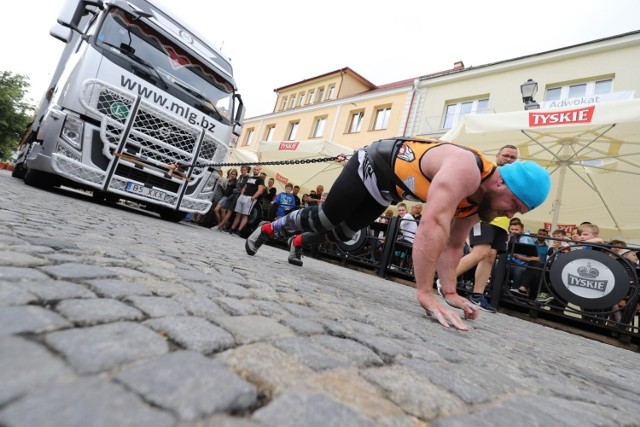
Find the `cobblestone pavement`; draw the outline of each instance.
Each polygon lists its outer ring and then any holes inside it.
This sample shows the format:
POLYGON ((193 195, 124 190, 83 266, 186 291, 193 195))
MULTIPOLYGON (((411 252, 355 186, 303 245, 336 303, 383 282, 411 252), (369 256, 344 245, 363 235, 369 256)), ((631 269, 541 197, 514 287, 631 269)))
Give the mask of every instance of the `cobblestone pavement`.
POLYGON ((307 426, 597 426, 640 425, 640 357, 637 353, 500 314, 483 313, 467 333, 441 327, 426 316, 415 301, 414 289, 373 276, 306 257, 303 269, 288 264, 284 250, 266 246, 253 258, 245 254, 243 239, 192 225, 164 222, 153 215, 124 208, 94 204, 88 197, 66 192, 47 192, 32 188, 3 171, 0 175, 0 412, 1 426, 307 426))

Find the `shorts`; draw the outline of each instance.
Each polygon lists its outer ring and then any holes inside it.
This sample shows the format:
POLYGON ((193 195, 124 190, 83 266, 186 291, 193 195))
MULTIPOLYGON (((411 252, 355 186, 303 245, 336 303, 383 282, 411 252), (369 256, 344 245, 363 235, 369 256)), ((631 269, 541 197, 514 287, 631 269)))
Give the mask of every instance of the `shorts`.
POLYGON ((227 196, 223 196, 218 202, 218 205, 222 208, 224 208, 225 203, 227 202, 228 198, 227 196))
POLYGON ((225 209, 233 211, 235 208, 237 200, 239 195, 237 194, 231 194, 233 195, 227 197, 222 207, 225 209))
POLYGON ((241 195, 238 198, 235 209, 235 212, 244 215, 249 215, 252 209, 256 202, 251 196, 241 195))
POLYGON ((480 244, 490 244, 492 249, 496 249, 498 253, 506 253, 508 236, 507 231, 497 226, 487 223, 481 222, 474 225, 470 232, 469 238, 470 246, 473 247, 480 244))

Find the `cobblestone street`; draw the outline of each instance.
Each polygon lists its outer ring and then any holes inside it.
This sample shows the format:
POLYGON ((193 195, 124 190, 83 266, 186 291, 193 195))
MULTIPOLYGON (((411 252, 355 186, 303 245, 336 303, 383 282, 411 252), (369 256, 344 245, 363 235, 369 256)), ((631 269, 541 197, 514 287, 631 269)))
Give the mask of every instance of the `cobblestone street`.
POLYGON ((248 257, 241 238, 189 224, 161 221, 156 215, 127 207, 93 203, 89 195, 59 190, 49 192, 28 186, 0 170, 0 426, 222 426, 226 427, 427 426, 640 426, 640 354, 502 314, 482 313, 466 333, 444 328, 426 316, 415 299, 413 288, 305 256, 302 269, 288 264, 286 251, 265 245, 255 257, 248 257))

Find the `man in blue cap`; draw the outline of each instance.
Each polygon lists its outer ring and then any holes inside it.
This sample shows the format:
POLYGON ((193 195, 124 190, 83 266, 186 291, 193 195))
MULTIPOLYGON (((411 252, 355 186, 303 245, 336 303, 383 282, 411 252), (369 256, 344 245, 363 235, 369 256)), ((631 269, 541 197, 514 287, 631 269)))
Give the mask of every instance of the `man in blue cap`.
POLYGON ((302 265, 300 258, 302 244, 317 243, 325 235, 330 238, 345 241, 379 217, 391 203, 396 203, 404 199, 426 203, 413 245, 413 257, 418 301, 430 316, 434 317, 445 327, 452 326, 460 330, 468 330, 460 315, 439 302, 433 290, 434 278, 437 271, 445 301, 451 306, 462 309, 466 318, 473 320, 479 315, 478 308, 468 300, 457 294, 455 269, 463 253, 464 243, 472 226, 480 220, 489 221, 498 216, 512 217, 517 213, 525 213, 543 203, 550 191, 550 177, 545 169, 533 162, 516 162, 499 168, 477 150, 447 142, 414 138, 397 138, 377 141, 355 152, 334 183, 326 200, 319 205, 297 210, 271 223, 262 224, 247 239, 245 249, 249 255, 255 255, 262 244, 270 238, 291 236, 289 262, 296 265, 302 265))

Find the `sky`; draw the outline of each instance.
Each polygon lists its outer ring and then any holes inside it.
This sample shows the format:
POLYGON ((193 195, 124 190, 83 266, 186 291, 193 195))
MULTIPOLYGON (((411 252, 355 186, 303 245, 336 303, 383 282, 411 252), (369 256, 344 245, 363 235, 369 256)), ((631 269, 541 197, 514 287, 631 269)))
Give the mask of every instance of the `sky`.
MULTIPOLYGON (((456 61, 463 61, 465 66, 476 66, 582 43, 640 29, 640 0, 546 0, 524 3, 518 1, 476 0, 441 1, 401 0, 397 2, 370 2, 335 0, 307 3, 295 0, 208 2, 204 0, 158 0, 167 6, 231 59, 237 84, 247 110, 245 118, 272 113, 276 99, 275 89, 348 66, 374 84, 381 85, 450 69, 456 61)), ((29 76, 31 87, 28 97, 34 105, 46 89, 64 44, 50 36, 49 29, 55 22, 65 0, 7 1, 0 16, 0 70, 29 76)))

